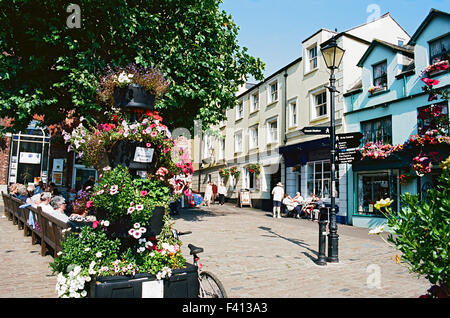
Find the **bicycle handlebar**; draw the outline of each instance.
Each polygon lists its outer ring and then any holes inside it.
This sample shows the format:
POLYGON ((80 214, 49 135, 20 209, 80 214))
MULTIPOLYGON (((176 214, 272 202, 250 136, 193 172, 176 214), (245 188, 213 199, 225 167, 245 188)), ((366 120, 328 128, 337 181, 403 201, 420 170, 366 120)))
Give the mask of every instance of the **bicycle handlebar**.
POLYGON ((177 232, 177 234, 178 236, 190 234, 193 233, 191 231, 187 231, 185 232, 177 232))

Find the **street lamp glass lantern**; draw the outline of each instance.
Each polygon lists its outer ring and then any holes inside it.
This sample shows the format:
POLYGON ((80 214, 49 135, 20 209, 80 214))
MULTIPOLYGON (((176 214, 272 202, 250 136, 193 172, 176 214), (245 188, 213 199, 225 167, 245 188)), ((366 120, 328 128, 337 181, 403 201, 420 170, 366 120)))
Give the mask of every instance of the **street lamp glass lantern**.
POLYGON ((335 38, 333 37, 330 42, 329 44, 322 48, 321 49, 322 54, 328 69, 337 69, 339 66, 343 57, 345 50, 344 50, 338 46, 337 45, 335 38))

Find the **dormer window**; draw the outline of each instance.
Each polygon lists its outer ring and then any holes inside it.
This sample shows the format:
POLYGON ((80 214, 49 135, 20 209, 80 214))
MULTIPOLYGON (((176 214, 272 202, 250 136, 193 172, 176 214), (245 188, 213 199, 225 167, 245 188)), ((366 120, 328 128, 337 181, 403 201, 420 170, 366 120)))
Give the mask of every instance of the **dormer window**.
POLYGON ((309 71, 311 71, 317 68, 317 45, 314 45, 314 46, 308 49, 309 67, 309 71))
POLYGON ((449 57, 450 43, 450 34, 447 34, 447 35, 429 42, 430 54, 430 64, 432 64, 439 60, 440 61, 449 60, 450 56, 449 57))
POLYGON ((373 85, 376 87, 386 87, 387 85, 387 63, 388 62, 384 61, 377 64, 373 65, 373 85))

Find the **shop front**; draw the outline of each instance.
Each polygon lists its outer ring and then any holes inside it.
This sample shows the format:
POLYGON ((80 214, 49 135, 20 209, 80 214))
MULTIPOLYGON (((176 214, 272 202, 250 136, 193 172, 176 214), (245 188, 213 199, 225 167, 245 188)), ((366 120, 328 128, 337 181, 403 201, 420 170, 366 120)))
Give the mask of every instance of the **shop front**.
MULTIPOLYGON (((280 152, 284 158, 286 169, 286 192, 293 197, 298 191, 307 201, 314 195, 320 197, 324 202, 329 203, 331 195, 331 175, 330 148, 329 137, 287 146, 280 148, 280 152)), ((336 165, 336 183, 335 187, 336 203, 338 207, 337 214, 337 221, 346 225, 347 221, 346 182, 346 165, 336 165)))
POLYGON ((27 184, 30 183, 38 183, 39 181, 48 182, 49 157, 50 139, 50 133, 48 129, 37 127, 33 123, 24 131, 12 135, 11 140, 8 175, 8 185, 15 183, 27 184))

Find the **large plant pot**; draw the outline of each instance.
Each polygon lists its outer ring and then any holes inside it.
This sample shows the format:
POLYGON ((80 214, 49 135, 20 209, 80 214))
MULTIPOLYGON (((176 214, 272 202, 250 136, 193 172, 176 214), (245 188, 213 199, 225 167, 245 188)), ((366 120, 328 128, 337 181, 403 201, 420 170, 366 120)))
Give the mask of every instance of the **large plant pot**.
POLYGON ((118 140, 112 148, 108 155, 109 163, 112 169, 119 165, 126 167, 132 170, 138 170, 145 171, 149 173, 153 173, 156 171, 159 155, 158 151, 153 148, 147 148, 146 143, 126 140, 118 140))
POLYGON ((145 273, 137 274, 134 276, 111 276, 99 277, 95 280, 91 281, 88 294, 90 298, 197 298, 199 293, 198 270, 196 266, 190 264, 186 264, 186 268, 173 270, 171 276, 158 282, 154 275, 145 273))
POLYGON ((114 105, 117 107, 123 108, 131 110, 136 109, 153 110, 154 103, 155 99, 155 95, 150 93, 141 86, 137 84, 131 84, 127 87, 122 88, 116 87, 114 90, 114 105))

